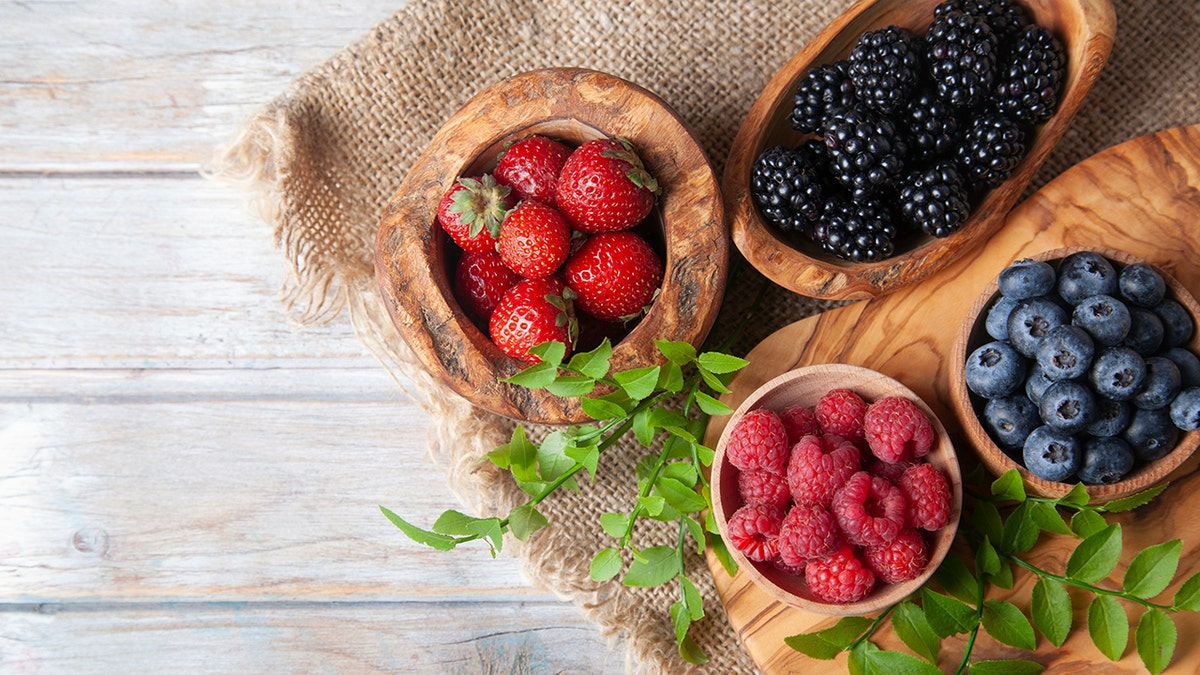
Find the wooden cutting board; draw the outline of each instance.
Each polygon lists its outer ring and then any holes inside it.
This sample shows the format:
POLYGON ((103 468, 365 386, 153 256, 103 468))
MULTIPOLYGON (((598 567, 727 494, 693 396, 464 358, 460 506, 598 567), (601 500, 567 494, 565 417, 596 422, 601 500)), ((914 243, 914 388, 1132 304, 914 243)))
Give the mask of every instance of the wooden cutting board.
MULTIPOLYGON (((749 353, 750 365, 735 378, 725 402, 734 407, 766 380, 795 367, 827 361, 871 367, 903 382, 929 404, 955 438, 957 452, 969 468, 972 454, 950 405, 948 359, 960 326, 977 295, 1009 262, 1039 251, 1066 246, 1098 246, 1126 251, 1162 267, 1196 295, 1200 290, 1200 125, 1153 133, 1107 150, 1068 170, 1015 209, 1000 232, 982 246, 921 283, 878 299, 860 302, 791 324, 768 337, 749 353)), ((708 562, 731 624, 756 664, 766 673, 845 671, 845 654, 834 662, 814 661, 790 649, 783 641, 786 636, 830 626, 836 620, 796 610, 773 601, 741 574, 730 577, 710 554, 708 562)), ((1108 520, 1122 523, 1126 553, 1114 576, 1117 581, 1134 553, 1152 544, 1181 537, 1183 548, 1177 580, 1159 599, 1168 602, 1183 580, 1200 568, 1200 474, 1200 458, 1193 457, 1172 476, 1172 486, 1150 505, 1108 520)), ((1029 657, 1046 665, 1048 672, 1082 672, 1101 667, 1106 672, 1145 672, 1131 637, 1123 658, 1114 665, 1095 649, 1086 631, 1086 609, 1092 595, 1073 591, 1074 629, 1064 646, 1058 649, 1039 636, 1039 648, 1032 656, 1000 644, 981 633, 973 652, 974 660, 1029 657)), ((1200 614, 1186 613, 1175 616, 1179 631, 1175 657, 1169 672, 1200 672, 1200 614)), ((1060 572, 1077 539, 1044 535, 1028 558, 1044 569, 1060 572)), ((1033 576, 1020 572, 1012 590, 992 589, 989 597, 1008 599, 1028 613, 1033 576)), ((939 666, 952 670, 961 658, 964 641, 959 638, 943 642, 939 666)), ((887 627, 876 635, 884 648, 904 648, 887 627)), ((714 448, 725 422, 716 419, 705 434, 714 448)), ((1126 607, 1134 624, 1141 612, 1135 605, 1126 607)))

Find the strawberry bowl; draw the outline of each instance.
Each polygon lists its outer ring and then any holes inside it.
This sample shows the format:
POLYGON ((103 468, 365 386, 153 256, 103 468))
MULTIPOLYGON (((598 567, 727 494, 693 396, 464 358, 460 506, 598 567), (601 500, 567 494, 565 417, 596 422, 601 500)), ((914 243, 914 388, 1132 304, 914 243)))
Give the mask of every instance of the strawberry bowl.
MULTIPOLYGON (((554 424, 586 421, 578 401, 503 381, 531 364, 525 348, 546 338, 569 342, 565 328, 578 313, 583 350, 607 336, 614 346, 610 365, 615 371, 657 364, 664 360, 653 342, 660 339, 700 344, 712 326, 723 295, 728 258, 728 236, 717 179, 689 128, 661 99, 641 87, 611 75, 585 69, 557 68, 522 73, 479 92, 446 122, 419 157, 388 204, 377 231, 375 255, 376 280, 390 316, 404 342, 431 375, 474 404, 493 413, 520 420, 554 424), (586 215, 586 198, 566 199, 564 187, 555 197, 517 198, 517 179, 497 212, 558 210, 571 239, 544 245, 541 232, 555 229, 560 237, 564 224, 546 226, 543 217, 517 234, 502 233, 490 247, 514 269, 513 277, 537 276, 535 290, 524 294, 559 315, 529 331, 528 304, 502 303, 505 319, 485 316, 455 288, 465 251, 438 223, 443 200, 465 178, 492 176, 500 154, 531 137, 549 139, 573 156, 587 147, 602 146, 605 157, 630 148, 658 190, 652 206, 640 205, 635 214, 586 215), (616 282, 591 278, 587 255, 593 259, 654 260, 660 265, 651 282, 637 280, 634 305, 645 306, 627 316, 628 300, 613 299, 616 282), (554 202, 557 209, 537 209, 542 199, 554 202), (541 258, 516 260, 532 251, 541 258)), ((589 179, 568 179, 564 163, 559 185, 593 185, 589 179)))

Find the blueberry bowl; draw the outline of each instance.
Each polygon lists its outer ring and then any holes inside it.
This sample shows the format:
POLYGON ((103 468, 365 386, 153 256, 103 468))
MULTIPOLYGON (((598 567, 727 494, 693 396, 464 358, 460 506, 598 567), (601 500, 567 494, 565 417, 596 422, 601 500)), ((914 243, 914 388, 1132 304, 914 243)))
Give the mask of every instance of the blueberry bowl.
POLYGON ((1162 483, 1200 446, 1200 309, 1193 295, 1164 269, 1117 250, 1075 247, 1049 250, 1008 264, 976 299, 965 318, 952 355, 950 388, 952 405, 962 427, 983 464, 996 475, 1017 468, 1032 492, 1045 497, 1062 497, 1077 483, 1084 483, 1093 504, 1120 498, 1162 483))

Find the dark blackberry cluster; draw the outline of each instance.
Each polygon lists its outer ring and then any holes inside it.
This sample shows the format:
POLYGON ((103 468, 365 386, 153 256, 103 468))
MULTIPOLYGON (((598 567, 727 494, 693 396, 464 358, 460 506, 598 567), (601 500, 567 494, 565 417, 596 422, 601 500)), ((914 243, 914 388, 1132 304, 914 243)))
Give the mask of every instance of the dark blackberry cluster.
POLYGON ((834 256, 851 261, 881 261, 923 236, 946 237, 960 230, 987 191, 1006 180, 1025 156, 1033 125, 1045 122, 1058 108, 1068 60, 1061 44, 1049 31, 1032 23, 1024 9, 1010 0, 945 0, 935 8, 929 28, 921 35, 897 26, 865 32, 844 60, 820 65, 807 72, 797 86, 790 124, 805 137, 796 147, 769 147, 758 159, 753 170, 751 193, 763 217, 781 231, 800 233, 834 256))

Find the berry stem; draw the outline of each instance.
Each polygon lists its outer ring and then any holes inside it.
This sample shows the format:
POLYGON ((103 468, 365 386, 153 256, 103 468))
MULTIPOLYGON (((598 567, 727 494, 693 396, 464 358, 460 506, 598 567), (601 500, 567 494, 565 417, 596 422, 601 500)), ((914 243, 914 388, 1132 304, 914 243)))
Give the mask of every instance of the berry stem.
POLYGON ((1168 612, 1177 612, 1182 610, 1174 605, 1165 605, 1152 602, 1122 591, 1108 589, 1049 572, 1038 567, 1017 556, 1001 553, 1001 556, 1038 576, 1086 590, 1096 595, 1107 595, 1130 601, 1148 608, 1159 609, 1168 612))

